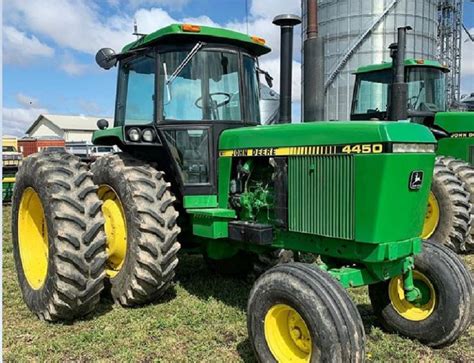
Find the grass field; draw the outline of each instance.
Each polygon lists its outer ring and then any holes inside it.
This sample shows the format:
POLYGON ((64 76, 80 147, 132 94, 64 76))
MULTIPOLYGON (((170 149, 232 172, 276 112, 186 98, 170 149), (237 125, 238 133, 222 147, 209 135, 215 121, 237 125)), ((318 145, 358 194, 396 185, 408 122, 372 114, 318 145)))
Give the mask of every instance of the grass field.
MULTIPOLYGON (((110 301, 103 301, 93 315, 69 325, 42 323, 24 305, 17 282, 13 259, 10 229, 10 208, 5 206, 3 218, 3 358, 7 361, 153 361, 172 362, 191 361, 232 362, 237 361, 250 362, 254 360, 247 334, 245 312, 248 294, 252 284, 251 280, 225 278, 212 275, 206 268, 200 256, 185 256, 181 258, 174 287, 160 302, 140 308, 126 309, 112 305, 110 301)), ((431 349, 411 340, 383 332, 374 319, 365 288, 349 291, 357 304, 363 319, 367 336, 367 361, 469 361, 474 362, 474 327, 452 346, 438 350, 431 349)), ((463 257, 473 271, 474 256, 463 257)))

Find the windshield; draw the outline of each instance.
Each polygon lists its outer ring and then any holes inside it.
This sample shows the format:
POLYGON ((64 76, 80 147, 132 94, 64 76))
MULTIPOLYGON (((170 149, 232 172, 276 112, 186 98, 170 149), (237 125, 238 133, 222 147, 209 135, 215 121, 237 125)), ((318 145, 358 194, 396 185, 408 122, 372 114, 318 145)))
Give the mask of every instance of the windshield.
MULTIPOLYGON (((445 77, 443 71, 437 68, 416 66, 417 67, 407 67, 408 99, 408 110, 436 112, 445 110, 445 77)), ((352 114, 364 114, 373 115, 386 112, 389 99, 389 85, 392 81, 392 69, 385 69, 387 70, 358 74, 352 109, 352 114)))
POLYGON ((444 111, 446 106, 445 91, 445 76, 441 69, 426 67, 412 67, 408 69, 408 107, 410 110, 425 111, 434 111, 432 112, 444 111))
POLYGON ((205 120, 242 120, 241 104, 238 54, 224 51, 205 51, 201 50, 186 62, 182 63, 190 51, 180 51, 163 53, 160 58, 161 65, 160 70, 160 83, 163 93, 162 101, 163 120, 184 120, 188 121, 205 120), (176 72, 176 68, 185 64, 183 68, 176 72), (173 76, 172 82, 167 82, 173 76))
POLYGON ((16 150, 14 146, 2 146, 2 152, 16 152, 16 150))

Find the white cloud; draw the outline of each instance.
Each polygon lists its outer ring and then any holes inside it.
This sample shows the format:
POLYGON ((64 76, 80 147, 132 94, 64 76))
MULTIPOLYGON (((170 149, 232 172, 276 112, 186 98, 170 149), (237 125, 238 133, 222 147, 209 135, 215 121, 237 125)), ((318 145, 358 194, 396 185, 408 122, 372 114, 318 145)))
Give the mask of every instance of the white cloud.
POLYGON ((64 56, 63 60, 59 66, 61 70, 72 76, 79 76, 86 73, 91 70, 93 69, 91 64, 85 64, 77 62, 74 57, 68 53, 64 56))
POLYGON ((197 24, 206 26, 219 27, 221 26, 215 22, 210 18, 208 16, 202 15, 203 16, 194 17, 190 17, 182 19, 183 24, 184 23, 197 24))
POLYGON ((44 114, 48 112, 48 110, 44 108, 3 108, 3 134, 13 135, 18 136, 23 136, 26 131, 37 118, 40 114, 44 114))
POLYGON ((24 94, 20 92, 16 94, 15 98, 18 104, 19 104, 24 107, 29 108, 36 108, 40 107, 38 101, 38 99, 24 94))
POLYGON ((270 5, 268 1, 260 0, 253 0, 250 7, 250 12, 252 16, 259 17, 273 18, 277 15, 284 14, 289 14, 300 15, 301 11, 300 7, 301 3, 300 1, 276 0, 272 0, 270 5))
POLYGON ((80 99, 78 102, 79 106, 84 113, 88 115, 92 115, 96 116, 102 114, 102 109, 95 101, 80 99))
POLYGON ((82 0, 49 0, 48 2, 21 0, 16 0, 7 6, 7 19, 14 19, 16 24, 20 24, 40 36, 46 37, 52 40, 61 47, 65 47, 87 53, 93 54, 101 47, 106 45, 118 47, 133 39, 132 33, 133 25, 132 19, 125 25, 126 18, 116 16, 108 18, 102 17, 98 9, 93 2, 82 0))
MULTIPOLYGON (((474 43, 468 38, 467 34, 463 33, 463 38, 464 42, 462 44, 462 49, 461 68, 463 76, 474 75, 474 43)), ((474 28, 470 28, 470 34, 474 34, 474 28)))
MULTIPOLYGON (((474 61, 473 63, 474 55, 474 42, 469 40, 467 34, 463 33, 462 53, 461 64, 461 95, 466 94, 471 94, 474 90, 474 61)), ((469 30, 471 34, 474 34, 474 28, 472 28, 469 30)))
MULTIPOLYGON (((13 19, 15 23, 20 24, 41 37, 49 38, 61 47, 70 49, 89 54, 95 54, 101 47, 110 47, 118 51, 126 44, 136 39, 132 34, 135 18, 138 25, 138 31, 142 33, 149 33, 177 21, 164 10, 159 8, 145 9, 138 9, 135 14, 125 15, 123 13, 109 17, 105 17, 100 14, 99 9, 93 2, 82 0, 52 0, 45 2, 22 0, 17 0, 7 6, 8 19, 13 19)), ((210 21, 208 17, 199 17, 204 21, 210 21)), ((184 0, 175 0, 179 2, 184 0)))
POLYGON ((171 9, 182 9, 183 7, 184 6, 190 2, 190 0, 129 0, 125 2, 130 6, 136 8, 145 6, 160 6, 171 9))
POLYGON ((20 31, 12 26, 5 25, 3 28, 3 59, 6 64, 25 64, 38 57, 51 57, 54 53, 54 49, 43 43, 34 36, 29 36, 24 32, 20 31))
MULTIPOLYGON (((270 58, 279 59, 280 53, 280 28, 272 23, 275 16, 280 14, 291 13, 298 15, 300 13, 299 6, 300 2, 295 2, 280 0, 275 0, 269 7, 267 2, 263 1, 253 1, 251 6, 248 27, 248 31, 250 35, 256 35, 262 37, 266 40, 266 44, 272 49, 272 52, 262 57, 262 59, 270 58)), ((300 34, 301 30, 300 26, 294 27, 293 50, 293 56, 295 60, 300 60, 301 45, 300 34)), ((234 21, 227 24, 224 26, 246 34, 247 29, 247 25, 245 21, 238 22, 234 21)))
POLYGON ((179 22, 170 16, 165 10, 157 8, 146 10, 148 9, 141 9, 136 12, 134 16, 138 24, 139 32, 144 33, 149 33, 153 32, 162 27, 169 25, 169 24, 179 22))

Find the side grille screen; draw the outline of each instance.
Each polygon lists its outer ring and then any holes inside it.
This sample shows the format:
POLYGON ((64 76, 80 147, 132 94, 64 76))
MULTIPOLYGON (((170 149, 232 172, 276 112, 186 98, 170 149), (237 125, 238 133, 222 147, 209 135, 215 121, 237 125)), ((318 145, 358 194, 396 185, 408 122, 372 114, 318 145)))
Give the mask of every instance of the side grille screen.
POLYGON ((337 155, 333 156, 307 156, 289 157, 288 164, 288 219, 290 231, 315 234, 330 237, 346 239, 353 239, 354 235, 354 174, 353 157, 349 155, 337 155))

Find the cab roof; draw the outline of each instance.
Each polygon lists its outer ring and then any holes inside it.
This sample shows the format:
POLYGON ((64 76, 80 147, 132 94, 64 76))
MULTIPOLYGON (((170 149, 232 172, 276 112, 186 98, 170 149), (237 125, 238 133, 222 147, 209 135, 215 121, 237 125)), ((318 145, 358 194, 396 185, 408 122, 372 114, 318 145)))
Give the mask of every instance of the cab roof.
POLYGON ((175 44, 180 42, 193 41, 205 41, 229 44, 244 48, 256 56, 260 56, 271 51, 269 47, 265 46, 263 38, 251 36, 238 32, 226 29, 205 26, 186 24, 172 24, 145 36, 125 46, 122 51, 124 53, 134 49, 149 46, 153 44, 175 44))
MULTIPOLYGON (((405 66, 412 66, 429 67, 441 69, 446 73, 450 70, 437 61, 430 60, 416 59, 405 59, 405 66)), ((356 74, 367 73, 389 69, 393 66, 391 61, 385 61, 378 64, 374 64, 360 67, 353 73, 356 74)))

